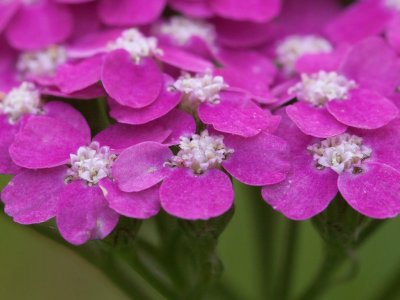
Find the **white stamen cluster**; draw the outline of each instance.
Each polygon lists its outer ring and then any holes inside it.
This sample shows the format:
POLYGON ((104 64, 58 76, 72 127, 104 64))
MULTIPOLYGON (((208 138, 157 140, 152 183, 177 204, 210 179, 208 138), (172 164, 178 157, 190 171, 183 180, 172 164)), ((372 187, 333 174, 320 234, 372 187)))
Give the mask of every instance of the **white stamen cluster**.
POLYGON ((0 112, 8 116, 8 120, 10 124, 14 124, 19 120, 22 115, 29 114, 36 114, 40 113, 40 93, 33 83, 27 82, 22 82, 19 86, 14 88, 8 93, 0 97, 0 112))
POLYGON ((224 83, 224 80, 222 76, 214 76, 209 72, 201 75, 199 74, 192 76, 190 74, 186 73, 177 79, 173 85, 172 88, 181 92, 186 95, 188 100, 192 102, 208 102, 214 104, 218 104, 220 101, 220 97, 219 92, 224 89, 228 87, 228 85, 224 83))
POLYGON ((363 161, 371 156, 372 151, 370 148, 363 145, 363 139, 357 136, 345 133, 340 135, 326 139, 316 144, 312 145, 307 148, 313 155, 314 160, 317 162, 317 167, 320 168, 328 167, 340 174, 344 171, 352 171, 356 173, 361 170, 361 165, 363 161))
POLYGON ((159 28, 160 33, 171 37, 180 45, 185 45, 191 38, 195 36, 200 38, 210 45, 213 45, 216 35, 214 26, 210 24, 203 21, 191 19, 184 17, 180 16, 176 16, 171 18, 168 22, 163 23, 159 28))
POLYGON ((108 50, 125 49, 132 57, 137 64, 140 63, 142 58, 157 55, 162 55, 162 50, 158 48, 158 40, 154 37, 145 37, 140 31, 135 28, 131 28, 123 31, 121 35, 114 41, 108 44, 108 50))
POLYGON ((388 8, 393 9, 395 10, 400 11, 400 1, 398 0, 385 0, 385 4, 388 8))
POLYGON ((295 68, 296 61, 302 56, 306 54, 312 54, 327 53, 332 51, 332 45, 325 39, 321 37, 311 35, 303 36, 293 35, 286 38, 277 46, 276 51, 276 58, 277 62, 283 69, 288 75, 294 72, 295 68))
POLYGON ((105 146, 100 147, 99 142, 93 142, 88 146, 83 146, 79 148, 76 154, 70 154, 70 162, 71 166, 68 171, 68 175, 66 179, 67 182, 74 180, 81 179, 85 181, 90 185, 96 184, 103 178, 111 176, 111 167, 115 159, 115 155, 111 154, 109 147, 105 146))
POLYGON ((192 169, 194 173, 201 174, 207 170, 219 167, 223 160, 227 159, 228 155, 235 151, 226 147, 223 142, 223 136, 210 136, 207 130, 205 130, 200 134, 193 134, 190 138, 186 137, 181 137, 179 146, 180 150, 176 155, 172 157, 171 161, 166 163, 166 165, 174 167, 184 167, 192 169))
POLYGON ((58 66, 66 62, 67 60, 67 54, 65 48, 62 46, 54 45, 49 47, 42 50, 36 51, 30 51, 24 52, 19 56, 17 64, 17 69, 22 77, 31 76, 41 76, 45 75, 49 76, 54 74, 58 66))
POLYGON ((294 95, 299 99, 308 102, 317 107, 323 106, 326 102, 334 100, 344 100, 348 98, 348 92, 357 86, 355 81, 347 79, 346 77, 335 72, 330 72, 320 71, 317 73, 309 74, 301 74, 301 82, 300 82, 289 89, 287 93, 294 95))

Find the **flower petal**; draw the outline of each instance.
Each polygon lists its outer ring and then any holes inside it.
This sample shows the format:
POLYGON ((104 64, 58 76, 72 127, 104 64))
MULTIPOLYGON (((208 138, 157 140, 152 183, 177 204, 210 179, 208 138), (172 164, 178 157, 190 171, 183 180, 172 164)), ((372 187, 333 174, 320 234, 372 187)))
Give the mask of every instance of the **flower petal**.
POLYGON ((14 141, 9 149, 10 155, 14 162, 18 165, 23 167, 33 169, 54 167, 64 164, 68 161, 70 153, 75 153, 79 147, 88 144, 90 140, 87 139, 86 133, 81 132, 67 123, 63 121, 54 118, 43 116, 31 118, 20 131, 16 136, 14 141))
POLYGON ((338 181, 338 187, 345 200, 357 211, 369 217, 378 219, 396 217, 400 212, 400 172, 389 166, 384 164, 369 162, 366 161, 363 165, 363 172, 359 174, 354 174, 347 172, 340 174, 338 181))
POLYGON ((5 33, 10 44, 14 47, 20 50, 28 50, 44 48, 49 45, 63 42, 71 34, 73 27, 73 15, 67 6, 54 3, 48 0, 43 0, 36 3, 21 6, 19 10, 10 22, 5 33))
POLYGON ((142 108, 154 102, 160 94, 163 86, 163 76, 156 63, 151 59, 145 58, 137 65, 127 51, 121 49, 108 53, 105 57, 101 76, 104 87, 108 94, 120 104, 134 108, 142 108))
POLYGON ((304 134, 313 136, 323 138, 334 136, 346 132, 347 126, 343 124, 338 121, 324 108, 317 108, 303 102, 298 102, 294 104, 286 107, 287 114, 290 118, 298 127, 304 134))
POLYGON ((298 156, 293 162, 293 166, 285 181, 272 186, 264 186, 262 190, 262 195, 266 202, 289 218, 295 220, 303 220, 308 219, 322 212, 329 204, 338 192, 337 181, 338 176, 335 172, 328 168, 319 171, 315 166, 311 154, 298 156))
POLYGON ((194 174, 190 169, 177 169, 169 176, 165 179, 161 185, 160 192, 161 205, 166 212, 174 216, 185 219, 194 220, 200 219, 205 220, 218 216, 229 210, 233 203, 234 195, 232 184, 228 176, 219 170, 215 169, 208 170, 204 174, 198 175, 194 174))
POLYGON ((372 90, 360 89, 354 89, 350 94, 348 99, 331 101, 327 103, 327 109, 338 121, 349 126, 367 129, 373 129, 381 127, 387 124, 397 116, 399 112, 396 106, 389 100, 372 90))
POLYGON ((153 142, 145 142, 128 148, 120 154, 114 163, 112 173, 114 178, 120 189, 125 192, 138 192, 149 188, 155 185, 165 178, 170 173, 170 168, 165 167, 164 163, 168 161, 173 155, 168 146, 153 142))
POLYGON ((254 136, 269 126, 270 121, 267 113, 260 108, 245 95, 240 93, 230 92, 224 91, 221 95, 220 103, 216 104, 205 103, 201 104, 198 110, 199 117, 204 123, 212 125, 215 129, 219 131, 238 135, 246 137, 254 136))
POLYGON ((20 127, 18 124, 13 125, 9 124, 6 116, 0 114, 0 174, 14 174, 20 169, 12 160, 9 153, 9 146, 13 143, 15 136, 18 132, 20 127))
POLYGON ((64 181, 67 174, 67 169, 64 165, 60 167, 41 170, 27 170, 18 174, 13 178, 2 192, 1 197, 5 205, 5 213, 12 217, 15 222, 23 224, 32 224, 44 222, 52 218, 56 215, 60 192, 65 185, 64 181))
POLYGON ((103 180, 99 183, 104 195, 108 202, 110 207, 118 213, 125 216, 138 219, 146 219, 151 217, 155 215, 159 212, 160 208, 159 191, 159 186, 154 186, 148 189, 138 192, 133 192, 129 193, 123 192, 119 190, 115 183, 114 183, 109 180, 103 180))
POLYGON ((91 239, 103 239, 112 231, 117 224, 118 220, 118 214, 109 208, 108 204, 101 190, 97 185, 89 187, 81 181, 75 181, 65 186, 60 196, 60 200, 56 217, 57 225, 62 236, 71 244, 78 245, 82 244, 91 239))
POLYGON ((224 135, 224 142, 227 147, 231 148, 235 151, 229 156, 227 160, 223 161, 222 166, 234 177, 238 180, 246 184, 258 186, 274 184, 282 181, 285 179, 290 168, 290 161, 289 156, 290 152, 288 144, 282 139, 276 136, 262 132, 254 137, 246 138, 230 135, 224 135))

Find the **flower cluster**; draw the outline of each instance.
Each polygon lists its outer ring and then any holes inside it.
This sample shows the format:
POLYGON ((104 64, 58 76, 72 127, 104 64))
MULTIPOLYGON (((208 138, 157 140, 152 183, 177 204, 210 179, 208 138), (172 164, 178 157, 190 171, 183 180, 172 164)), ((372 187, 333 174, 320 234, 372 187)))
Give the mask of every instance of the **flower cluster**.
POLYGON ((233 179, 251 186, 261 187, 263 200, 290 219, 305 220, 323 211, 338 193, 358 212, 372 218, 389 218, 400 214, 400 160, 397 154, 400 148, 400 0, 365 0, 344 7, 339 0, 306 1, 286 0, 203 0, 129 0, 121 1, 103 0, 10 0, 0 2, 0 173, 14 175, 1 194, 5 212, 20 224, 41 223, 54 218, 61 235, 72 244, 81 244, 91 239, 102 239, 113 231, 120 216, 146 220, 162 210, 175 217, 191 220, 206 220, 223 214, 231 208, 234 198, 233 179))

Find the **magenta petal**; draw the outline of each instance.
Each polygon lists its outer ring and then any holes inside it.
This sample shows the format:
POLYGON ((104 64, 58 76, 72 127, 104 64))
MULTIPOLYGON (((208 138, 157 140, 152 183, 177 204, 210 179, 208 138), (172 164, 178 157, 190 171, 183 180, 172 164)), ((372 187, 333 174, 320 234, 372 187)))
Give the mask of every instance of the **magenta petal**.
POLYGON ((21 5, 19 10, 10 23, 6 30, 6 36, 12 46, 18 49, 23 50, 40 49, 52 44, 62 43, 71 34, 73 27, 73 17, 71 12, 67 6, 54 3, 48 0, 43 0, 33 4, 21 5))
POLYGON ((68 93, 61 92, 59 89, 53 86, 51 87, 47 87, 41 90, 42 94, 47 95, 49 95, 62 98, 74 99, 87 100, 92 100, 97 98, 106 96, 106 93, 103 88, 101 84, 96 84, 82 90, 68 94, 68 93))
POLYGON ((127 192, 138 192, 149 188, 155 185, 165 178, 169 173, 171 169, 163 165, 174 155, 168 147, 168 146, 153 142, 145 142, 126 149, 117 158, 113 166, 113 177, 122 191, 127 192))
POLYGON ((105 56, 102 74, 102 80, 104 87, 108 94, 120 104, 134 108, 141 108, 150 104, 156 100, 162 90, 163 84, 163 76, 156 63, 151 59, 142 59, 140 63, 136 64, 128 52, 121 49, 109 53, 105 56))
POLYGON ((378 92, 387 97, 391 97, 400 83, 400 62, 394 50, 390 48, 382 38, 378 37, 371 37, 362 41, 355 45, 344 59, 341 66, 340 71, 342 73, 347 77, 356 81, 359 86, 368 89, 378 92))
POLYGON ((169 4, 173 9, 182 13, 185 15, 196 18, 207 18, 213 16, 213 12, 209 6, 207 0, 169 0, 169 4))
POLYGON ((100 0, 98 11, 101 20, 107 25, 126 26, 141 25, 150 23, 156 20, 161 14, 166 3, 166 0, 153 0, 149 1, 143 0, 119 0, 117 6, 114 0, 100 0))
POLYGON ((67 123, 54 118, 43 116, 31 118, 20 131, 16 136, 14 142, 9 148, 10 156, 16 164, 23 167, 33 169, 54 167, 64 164, 68 161, 70 153, 75 153, 80 146, 86 145, 89 141, 85 133, 79 131, 67 123))
POLYGON ((360 89, 355 89, 350 94, 348 99, 331 101, 327 103, 327 109, 338 121, 349 126, 367 129, 373 129, 381 127, 387 124, 397 116, 399 112, 396 106, 389 100, 372 90, 360 89))
POLYGON ((199 117, 204 123, 212 125, 215 129, 219 131, 238 135, 246 137, 254 136, 266 128, 267 128, 270 122, 267 113, 250 100, 244 95, 240 93, 230 92, 222 92, 220 103, 216 104, 205 103, 200 105, 198 111, 199 117))
POLYGON ((398 30, 400 27, 400 15, 397 15, 392 21, 389 25, 387 29, 386 35, 388 40, 388 42, 395 51, 397 51, 397 53, 400 53, 400 31, 398 30))
POLYGON ((385 8, 381 1, 358 1, 339 15, 327 26, 326 31, 329 38, 338 43, 354 43, 363 39, 364 38, 381 33, 390 19, 391 15, 388 9, 385 8))
POLYGON ((308 219, 322 212, 329 204, 338 192, 337 183, 338 176, 335 172, 328 168, 319 171, 316 167, 311 155, 306 154, 299 157, 293 161, 293 167, 284 181, 275 185, 268 186, 264 186, 262 190, 262 195, 266 202, 289 218, 295 220, 303 220, 308 219))
POLYGON ((281 0, 245 0, 247 1, 239 0, 214 0, 209 2, 215 13, 222 17, 229 19, 244 21, 262 22, 266 22, 277 16, 280 10, 281 4, 281 0))
POLYGON ((0 114, 0 174, 12 174, 16 173, 19 169, 11 159, 9 152, 9 148, 13 141, 15 136, 18 132, 20 127, 19 125, 13 125, 9 124, 6 116, 0 114))
POLYGON ((364 171, 360 174, 354 174, 347 172, 340 174, 338 181, 338 187, 345 200, 357 211, 369 217, 378 219, 396 217, 400 212, 400 172, 393 168, 387 165, 378 163, 365 162, 363 166, 364 171))
POLYGON ((8 24, 9 22, 18 10, 20 6, 20 5, 19 1, 5 1, 5 3, 0 3, 0 32, 1 34, 8 24))
POLYGON ((162 48, 163 54, 156 57, 164 63, 168 64, 177 68, 180 69, 192 72, 203 73, 208 70, 213 68, 213 64, 210 62, 204 59, 199 56, 194 55, 178 48, 172 47, 163 46, 162 48))
POLYGON ((14 177, 2 192, 1 197, 5 205, 5 212, 14 219, 15 222, 23 224, 31 224, 44 222, 52 218, 56 215, 59 198, 60 193, 64 186, 64 181, 67 174, 67 168, 63 166, 60 167, 42 170, 28 170, 18 174, 14 177))
POLYGON ((159 212, 160 208, 159 191, 159 186, 154 186, 148 189, 138 192, 133 192, 129 193, 123 192, 119 190, 115 183, 114 183, 109 180, 103 180, 99 183, 104 195, 108 202, 110 207, 118 213, 125 216, 138 219, 146 219, 151 217, 155 215, 159 212))
POLYGON ((287 114, 290 118, 298 127, 304 134, 313 136, 323 138, 334 136, 346 132, 347 126, 343 124, 338 121, 324 108, 317 108, 303 102, 298 102, 294 104, 286 107, 287 114))
POLYGON ((82 133, 86 140, 91 140, 91 133, 90 128, 85 119, 81 113, 71 106, 63 102, 57 101, 53 101, 45 104, 44 107, 44 111, 46 116, 61 120, 67 123, 82 133))
POLYGON ((113 150, 120 151, 129 147, 143 142, 150 141, 157 142, 161 143, 166 140, 171 133, 171 130, 163 126, 154 124, 136 125, 136 126, 117 123, 112 125, 105 129, 95 136, 93 140, 97 141, 102 145, 108 146, 113 150))
POLYGON ((143 124, 154 120, 165 115, 178 105, 181 99, 181 94, 177 92, 171 91, 170 92, 169 87, 173 82, 172 78, 168 76, 164 76, 164 87, 160 94, 154 102, 147 106, 143 108, 139 109, 135 109, 125 106, 120 105, 114 101, 109 101, 111 108, 110 115, 118 121, 122 123, 131 124, 143 124))
POLYGON ((206 220, 220 215, 227 211, 233 204, 234 194, 232 184, 228 176, 219 170, 213 169, 207 171, 203 174, 199 175, 194 174, 190 169, 176 169, 171 175, 164 180, 161 186, 160 191, 161 207, 168 213, 174 216, 185 219, 194 220, 202 219, 206 220))
POLYGON ((67 64, 61 65, 58 69, 56 74, 54 80, 55 85, 63 92, 67 94, 82 90, 91 86, 95 84, 100 81, 101 74, 101 70, 103 59, 103 55, 97 55, 74 64, 67 64))
POLYGON ((224 142, 227 147, 231 148, 234 152, 229 156, 227 160, 223 161, 222 166, 234 177, 238 180, 246 184, 258 186, 274 184, 282 181, 285 179, 290 168, 290 150, 288 144, 282 139, 276 136, 262 132, 256 136, 250 138, 246 138, 230 135, 225 135, 224 142))
POLYGON ((56 217, 57 225, 62 236, 71 244, 78 245, 82 244, 91 239, 103 239, 112 231, 117 224, 118 220, 118 214, 109 208, 108 204, 101 190, 97 185, 89 187, 83 181, 75 181, 65 186, 60 196, 60 200, 56 217))
POLYGON ((162 126, 166 129, 168 129, 172 131, 168 138, 164 142, 164 144, 173 145, 178 144, 181 136, 186 136, 186 137, 190 136, 195 133, 196 125, 195 121, 191 115, 178 109, 174 109, 166 115, 159 119, 149 123, 149 126, 153 124, 162 126))

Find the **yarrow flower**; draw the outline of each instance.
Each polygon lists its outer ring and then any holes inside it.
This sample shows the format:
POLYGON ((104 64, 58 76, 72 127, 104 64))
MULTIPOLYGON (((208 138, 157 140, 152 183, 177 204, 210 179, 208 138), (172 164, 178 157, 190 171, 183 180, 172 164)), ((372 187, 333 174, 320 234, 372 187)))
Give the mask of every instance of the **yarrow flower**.
POLYGON ((306 135, 297 129, 288 117, 284 116, 283 121, 276 134, 290 142, 293 167, 285 181, 276 185, 263 187, 262 193, 265 201, 289 218, 299 220, 311 218, 325 209, 339 191, 344 199, 358 212, 372 218, 388 218, 396 216, 400 213, 400 203, 398 199, 398 191, 400 191, 400 160, 395 156, 400 132, 400 124, 399 119, 392 120, 386 127, 373 130, 352 129, 342 134, 325 139, 317 139, 306 135))
MULTIPOLYGON (((344 58, 337 69, 328 71, 320 70, 312 73, 312 65, 309 74, 305 73, 301 74, 301 81, 288 89, 288 93, 297 98, 298 102, 286 108, 288 115, 299 128, 306 134, 322 138, 337 135, 345 132, 348 126, 366 129, 375 129, 384 126, 398 116, 398 110, 395 104, 390 100, 394 98, 396 88, 400 81, 400 77, 396 72, 400 71, 399 60, 393 51, 379 38, 370 38, 354 46, 344 58), (368 55, 368 62, 366 65, 364 57, 368 55), (389 64, 381 64, 383 59, 389 64), (380 75, 378 80, 376 74, 380 75)), ((329 58, 326 65, 330 65, 329 58)))
POLYGON ((252 185, 260 186, 266 184, 270 185, 281 181, 285 178, 290 166, 287 155, 289 151, 286 142, 271 134, 262 132, 254 137, 246 138, 215 132, 210 133, 206 130, 200 133, 181 137, 178 146, 179 151, 175 154, 166 146, 158 143, 146 142, 133 146, 123 151, 115 161, 112 173, 115 180, 121 190, 126 192, 141 191, 155 186, 161 182, 160 191, 161 206, 169 213, 175 216, 186 219, 208 219, 222 214, 231 207, 233 200, 233 191, 232 184, 229 178, 222 170, 223 169, 240 181, 252 185))

